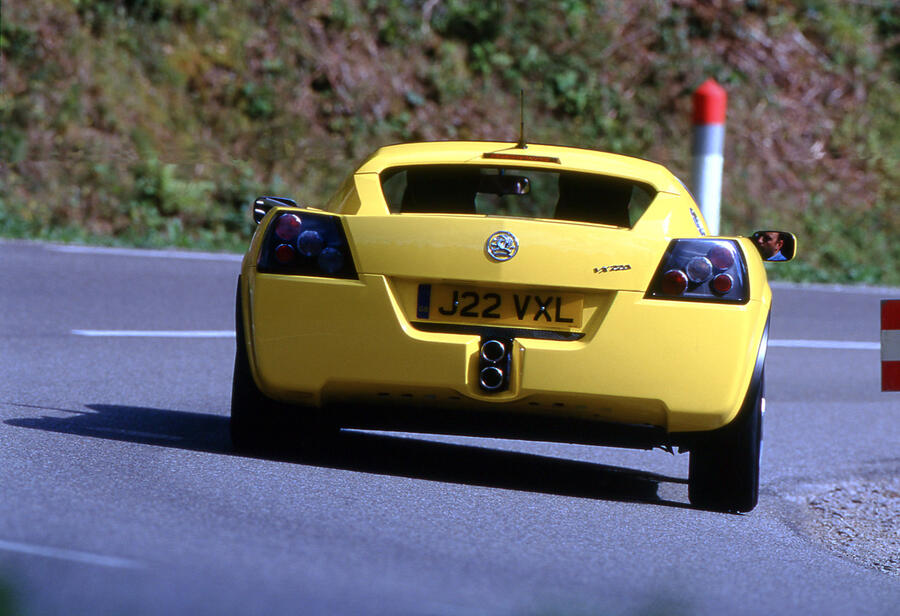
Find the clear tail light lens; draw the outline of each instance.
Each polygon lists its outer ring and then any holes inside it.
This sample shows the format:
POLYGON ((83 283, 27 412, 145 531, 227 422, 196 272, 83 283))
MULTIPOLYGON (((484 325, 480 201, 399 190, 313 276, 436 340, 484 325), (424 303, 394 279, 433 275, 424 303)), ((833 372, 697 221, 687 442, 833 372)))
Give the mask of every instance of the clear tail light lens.
POLYGON ((735 303, 742 304, 749 300, 745 260, 737 241, 703 238, 699 239, 680 239, 672 240, 654 276, 646 295, 649 298, 735 303))
POLYGON ((711 260, 704 256, 695 256, 690 259, 686 266, 686 274, 691 283, 700 284, 709 280, 713 273, 713 266, 711 260))
POLYGON ((344 230, 339 217, 330 215, 305 212, 282 212, 275 212, 274 218, 266 230, 258 262, 258 272, 342 278, 357 278, 357 273, 344 230))
POLYGON ((322 235, 318 230, 312 229, 307 229, 298 235, 297 242, 298 250, 304 255, 310 257, 318 256, 322 252, 325 247, 325 241, 322 235))

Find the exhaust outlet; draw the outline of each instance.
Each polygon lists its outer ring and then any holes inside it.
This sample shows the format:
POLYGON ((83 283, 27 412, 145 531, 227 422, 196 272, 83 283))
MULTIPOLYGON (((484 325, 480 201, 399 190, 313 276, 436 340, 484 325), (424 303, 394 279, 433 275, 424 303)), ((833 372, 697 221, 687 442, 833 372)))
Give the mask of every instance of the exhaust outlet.
POLYGON ((495 366, 489 366, 482 369, 480 373, 480 385, 485 389, 491 391, 495 391, 503 386, 505 379, 504 372, 499 368, 495 366))
POLYGON ((501 361, 506 353, 506 346, 500 341, 492 339, 483 343, 481 347, 481 355, 484 360, 488 362, 495 363, 501 361))
POLYGON ((479 352, 479 369, 478 380, 480 387, 483 391, 494 393, 504 391, 509 388, 512 361, 511 357, 513 346, 512 339, 491 335, 482 337, 479 352))

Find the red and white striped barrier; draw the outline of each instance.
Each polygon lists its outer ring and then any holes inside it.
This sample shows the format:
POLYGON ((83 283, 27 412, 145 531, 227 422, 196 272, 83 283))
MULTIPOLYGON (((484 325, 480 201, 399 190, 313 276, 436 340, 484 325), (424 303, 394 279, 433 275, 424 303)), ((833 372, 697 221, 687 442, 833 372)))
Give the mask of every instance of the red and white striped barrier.
POLYGON ((702 213, 712 235, 718 235, 720 226, 720 212, 724 158, 723 154, 727 97, 726 91, 712 79, 708 79, 693 94, 693 106, 692 185, 702 213))
POLYGON ((881 301, 881 349, 882 371, 882 391, 900 391, 900 298, 881 301))

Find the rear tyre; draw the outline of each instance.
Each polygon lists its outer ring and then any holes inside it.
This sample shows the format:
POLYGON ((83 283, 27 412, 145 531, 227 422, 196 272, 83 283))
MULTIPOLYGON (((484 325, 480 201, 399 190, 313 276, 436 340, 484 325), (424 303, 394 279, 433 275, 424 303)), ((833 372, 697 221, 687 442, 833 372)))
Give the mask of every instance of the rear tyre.
POLYGON ((278 431, 280 415, 277 403, 264 395, 258 388, 253 378, 248 359, 244 333, 239 279, 236 304, 236 349, 232 387, 230 430, 232 445, 237 451, 252 451, 265 449, 273 445, 278 431))
POLYGON ((762 432, 763 375, 760 375, 759 381, 753 385, 737 418, 730 424, 713 435, 708 441, 696 446, 691 450, 689 464, 689 497, 691 504, 705 509, 734 512, 749 512, 756 506, 758 501, 759 466, 762 432))
POLYGON ((254 380, 248 359, 246 342, 243 325, 241 295, 239 278, 236 303, 236 349, 232 388, 230 431, 233 449, 243 452, 258 452, 288 446, 308 446, 321 444, 337 432, 336 428, 325 424, 317 417, 306 417, 315 410, 298 408, 272 400, 260 391, 254 380))

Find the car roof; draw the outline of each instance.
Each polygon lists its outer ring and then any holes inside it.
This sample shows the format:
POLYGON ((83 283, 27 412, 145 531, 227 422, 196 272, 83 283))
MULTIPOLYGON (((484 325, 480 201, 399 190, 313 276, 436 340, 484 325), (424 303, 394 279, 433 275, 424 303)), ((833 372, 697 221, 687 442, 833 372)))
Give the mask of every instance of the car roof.
POLYGON ((380 173, 390 168, 422 164, 470 164, 517 167, 531 167, 552 170, 564 170, 606 174, 651 184, 659 191, 681 194, 683 190, 681 183, 662 165, 642 159, 593 150, 563 146, 539 144, 528 144, 524 149, 511 142, 471 141, 436 141, 398 144, 381 147, 362 163, 355 173, 380 173))

